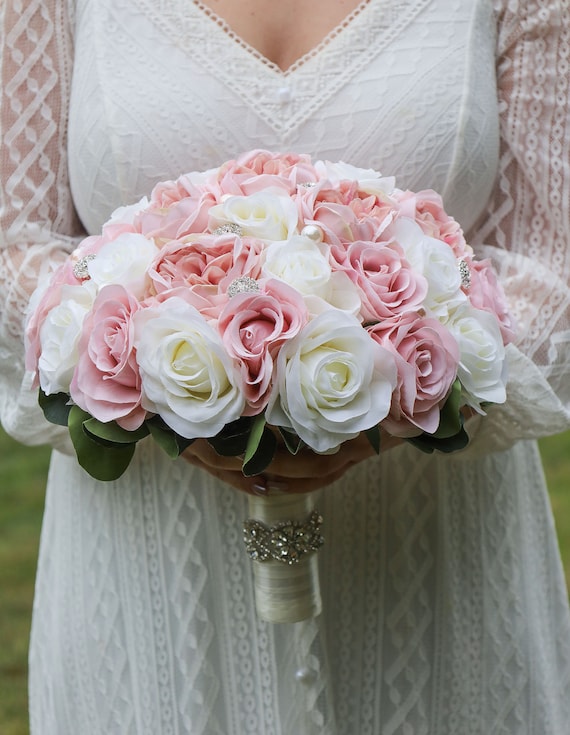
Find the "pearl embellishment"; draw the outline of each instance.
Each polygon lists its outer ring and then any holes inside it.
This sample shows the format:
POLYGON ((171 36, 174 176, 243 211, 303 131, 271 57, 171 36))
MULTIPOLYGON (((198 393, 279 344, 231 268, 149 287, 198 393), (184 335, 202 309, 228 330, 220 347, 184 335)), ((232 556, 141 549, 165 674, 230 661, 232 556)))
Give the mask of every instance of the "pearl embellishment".
POLYGON ((307 667, 303 667, 298 669, 295 673, 295 679, 300 683, 305 685, 309 685, 313 683, 315 679, 315 674, 307 667))
POLYGON ((323 230, 316 225, 307 225, 302 228, 301 235, 306 237, 316 243, 322 242, 324 237, 323 230))

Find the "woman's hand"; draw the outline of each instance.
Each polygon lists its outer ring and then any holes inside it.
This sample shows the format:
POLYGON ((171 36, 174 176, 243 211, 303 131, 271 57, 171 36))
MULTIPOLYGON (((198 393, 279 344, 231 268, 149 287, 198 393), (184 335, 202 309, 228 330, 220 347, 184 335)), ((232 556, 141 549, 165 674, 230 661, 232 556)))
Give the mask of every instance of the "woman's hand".
MULTIPOLYGON (((241 471, 242 461, 237 457, 224 457, 219 455, 206 440, 200 439, 193 442, 181 455, 184 459, 234 487, 249 494, 265 495, 272 490, 297 493, 310 492, 326 486, 337 480, 352 466, 374 455, 374 450, 365 434, 361 433, 358 437, 343 444, 337 453, 330 455, 318 455, 309 450, 304 450, 293 456, 284 446, 280 444, 272 461, 263 475, 245 477, 241 471)), ((399 444, 402 440, 382 432, 381 437, 381 450, 385 451, 399 444)))

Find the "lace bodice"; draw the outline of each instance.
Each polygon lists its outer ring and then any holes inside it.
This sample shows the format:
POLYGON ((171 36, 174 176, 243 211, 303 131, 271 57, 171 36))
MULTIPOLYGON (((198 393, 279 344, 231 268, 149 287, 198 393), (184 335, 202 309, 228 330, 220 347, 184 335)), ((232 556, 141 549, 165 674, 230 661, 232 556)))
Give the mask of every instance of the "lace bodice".
POLYGON ((461 38, 461 54, 451 73, 448 62, 455 53, 444 34, 434 32, 429 64, 419 84, 413 77, 403 85, 401 81, 423 62, 415 50, 418 19, 435 29, 441 21, 442 11, 429 2, 364 3, 310 53, 283 72, 242 41, 204 6, 169 0, 160 3, 142 1, 129 11, 129 31, 121 21, 121 7, 102 13, 86 5, 77 43, 91 52, 76 62, 76 79, 71 117, 71 180, 78 210, 88 229, 96 232, 117 201, 127 203, 147 192, 153 182, 183 167, 205 169, 252 145, 282 150, 302 150, 320 158, 343 159, 397 174, 402 185, 437 188, 468 229, 487 200, 495 177, 498 140, 493 45, 488 42, 480 64, 471 67, 468 55, 474 44, 494 37, 490 7, 464 8, 448 25, 450 34, 461 38), (152 34, 153 62, 144 64, 145 76, 115 74, 119 48, 125 70, 150 42, 144 35, 152 34), (143 134, 150 146, 142 169, 132 166, 132 142, 143 134), (111 54, 105 41, 111 28, 121 28, 111 54), (107 191, 108 202, 92 201, 91 189, 107 191), (158 111, 174 107, 166 136, 163 116, 158 111), (184 120, 180 114, 185 104, 191 104, 196 114, 184 120), (84 187, 85 175, 97 171, 94 187, 84 187), (105 89, 106 105, 94 105, 101 86, 105 89), (244 122, 239 128, 228 123, 238 111, 244 122), (465 33, 473 32, 469 47, 464 47, 465 33), (163 78, 166 64, 177 72, 163 78), (400 58, 410 59, 408 67, 400 69, 400 58), (96 59, 98 74, 92 75, 92 59, 96 59), (345 110, 350 111, 339 127, 339 118, 345 110), (180 77, 193 80, 180 88, 180 77), (390 106, 379 103, 389 98, 390 106), (413 95, 413 107, 406 101, 413 95))
POLYGON ((509 400, 469 426, 473 438, 467 450, 453 457, 423 456, 406 446, 359 467, 322 496, 327 541, 320 555, 324 610, 322 617, 293 628, 263 625, 252 605, 251 570, 238 537, 245 499, 186 464, 165 459, 155 447, 141 445, 131 469, 116 484, 100 485, 83 474, 73 458, 55 454, 49 480, 38 575, 30 660, 33 735, 318 735, 428 735, 562 735, 570 717, 570 619, 539 461, 532 439, 570 426, 570 98, 567 68, 570 45, 570 10, 566 0, 373 0, 362 4, 324 41, 285 72, 272 65, 201 4, 187 0, 9 0, 0 6, 2 45, 0 115, 0 415, 5 428, 25 442, 49 442, 68 452, 65 432, 43 423, 23 369, 22 331, 29 296, 36 284, 85 233, 96 232, 112 210, 147 193, 155 182, 186 170, 207 168, 250 148, 288 149, 396 174, 400 186, 437 188, 479 252, 494 259, 518 323, 517 342, 509 348, 509 400))

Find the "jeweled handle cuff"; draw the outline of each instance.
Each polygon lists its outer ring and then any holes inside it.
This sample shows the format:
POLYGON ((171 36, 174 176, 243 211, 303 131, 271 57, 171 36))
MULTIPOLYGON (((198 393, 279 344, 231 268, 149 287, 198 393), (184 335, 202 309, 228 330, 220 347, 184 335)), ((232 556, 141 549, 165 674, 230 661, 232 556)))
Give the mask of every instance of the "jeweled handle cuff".
POLYGON ((323 520, 318 511, 314 510, 304 522, 298 521, 283 521, 273 526, 268 526, 254 519, 249 519, 244 522, 244 542, 251 560, 263 562, 271 559, 291 565, 299 563, 306 554, 317 552, 324 542, 324 537, 319 533, 323 520))
POLYGON ((257 611, 261 618, 273 623, 296 622, 316 616, 321 612, 321 602, 316 551, 322 546, 324 539, 320 532, 323 519, 314 507, 314 494, 280 494, 263 497, 249 496, 249 512, 252 517, 244 522, 244 540, 247 551, 253 561, 254 585, 257 611))

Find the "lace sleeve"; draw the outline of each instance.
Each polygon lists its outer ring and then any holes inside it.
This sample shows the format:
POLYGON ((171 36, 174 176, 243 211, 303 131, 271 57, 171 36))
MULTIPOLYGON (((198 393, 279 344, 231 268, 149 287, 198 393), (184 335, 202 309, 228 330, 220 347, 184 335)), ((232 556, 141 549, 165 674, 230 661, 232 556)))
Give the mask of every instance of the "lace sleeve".
POLYGON ((482 224, 471 239, 482 255, 493 259, 505 288, 517 325, 517 345, 509 350, 510 367, 507 404, 494 410, 481 422, 470 451, 506 447, 518 438, 537 437, 564 430, 570 426, 570 91, 569 87, 570 29, 570 5, 564 0, 494 0, 499 23, 498 46, 498 76, 502 142, 498 181, 482 224))
POLYGON ((58 264, 79 238, 81 227, 75 213, 68 184, 66 149, 66 131, 72 59, 72 6, 56 0, 5 0, 0 6, 0 41, 2 52, 0 67, 0 367, 0 418, 5 429, 19 440, 29 443, 63 444, 65 432, 46 423, 38 410, 36 390, 31 390, 23 365, 23 330, 28 300, 38 281, 58 264))

